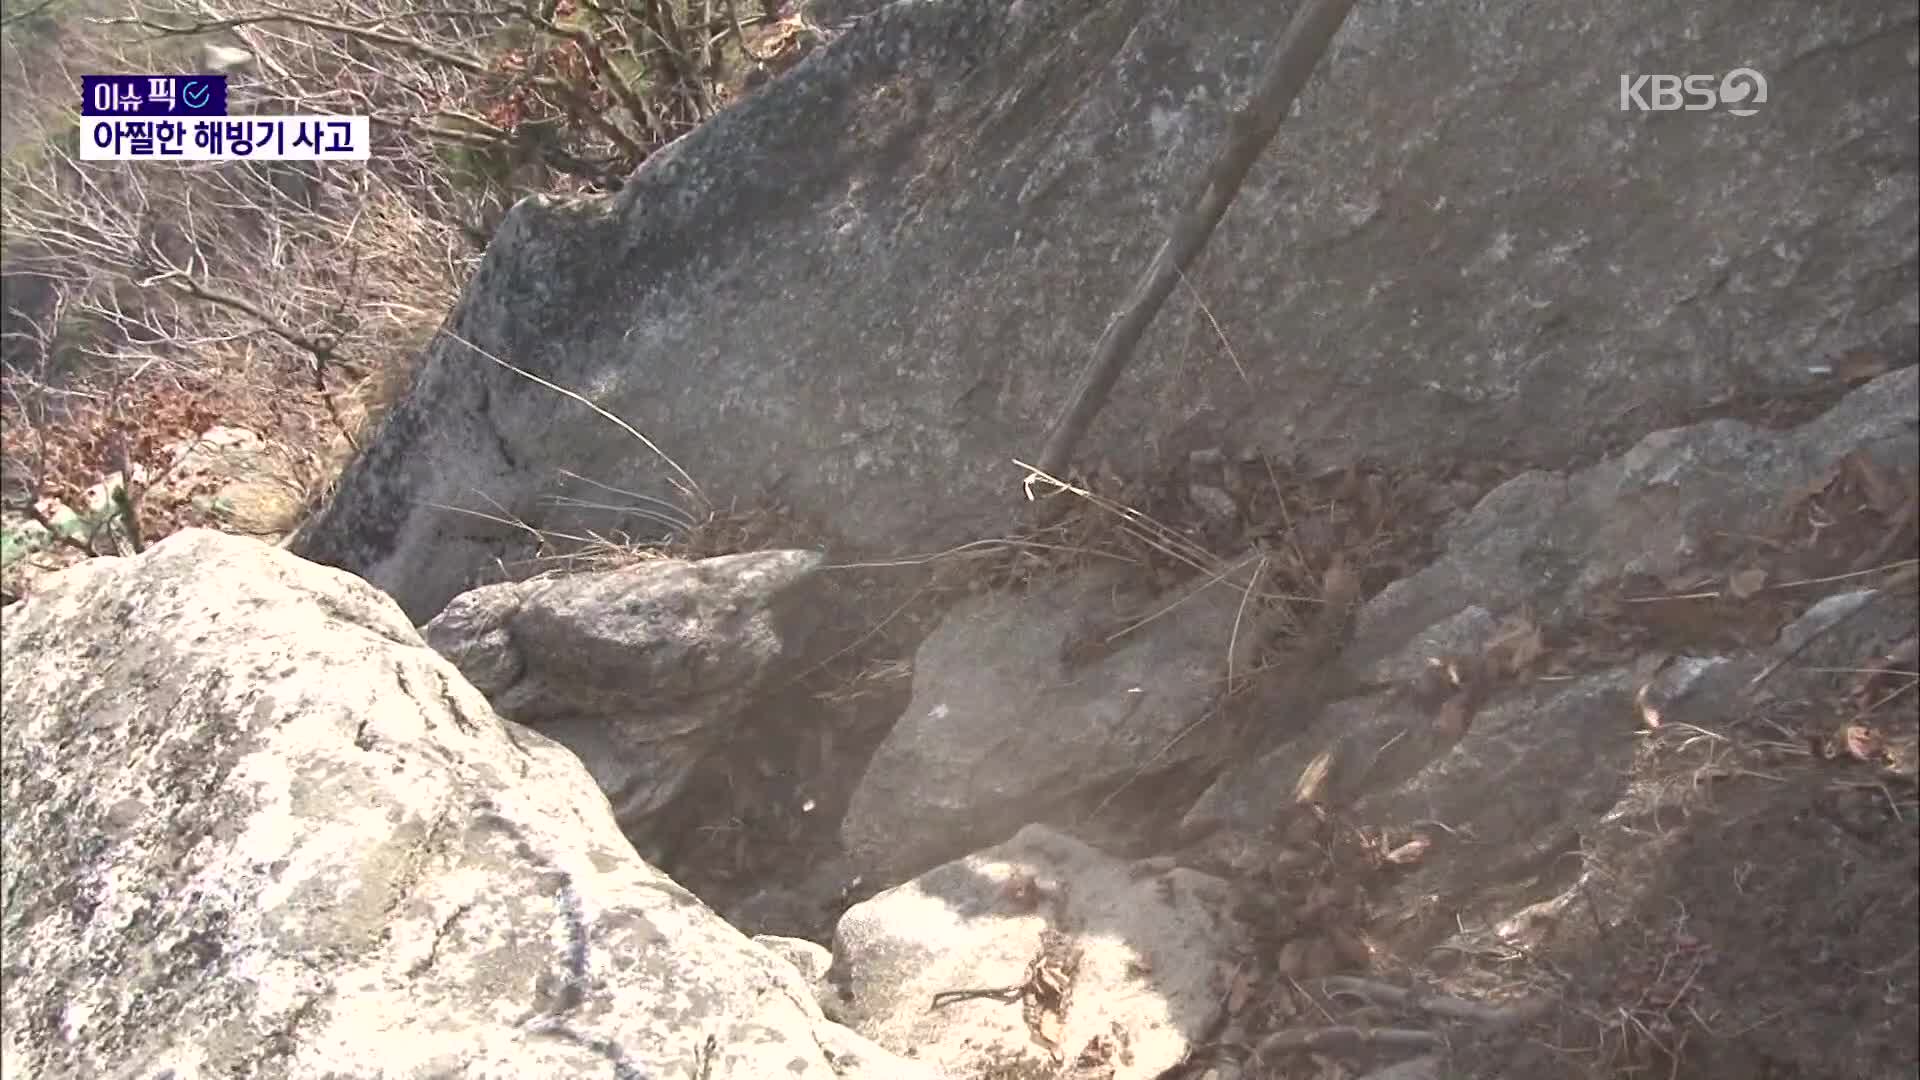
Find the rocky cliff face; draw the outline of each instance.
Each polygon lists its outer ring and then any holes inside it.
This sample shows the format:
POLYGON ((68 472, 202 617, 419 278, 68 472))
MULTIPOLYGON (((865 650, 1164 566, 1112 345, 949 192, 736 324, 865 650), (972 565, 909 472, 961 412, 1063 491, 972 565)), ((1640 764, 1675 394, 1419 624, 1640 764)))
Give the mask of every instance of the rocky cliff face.
MULTIPOLYGON (((364 574, 424 621, 521 535, 435 506, 469 506, 558 527, 620 528, 620 514, 553 508, 560 468, 629 490, 668 493, 659 461, 618 428, 479 357, 476 349, 597 399, 675 456, 719 504, 777 494, 860 550, 931 549, 999 525, 1018 493, 1013 457, 1036 453, 1100 331, 1192 188, 1283 14, 1226 0, 940 0, 889 5, 850 25, 830 48, 648 163, 617 197, 527 201, 510 214, 415 389, 297 545, 302 554, 364 574)), ((1752 393, 1792 390, 1859 351, 1906 356, 1917 341, 1914 4, 1747 2, 1591 4, 1554 0, 1521 7, 1360 4, 1191 277, 1160 318, 1083 450, 1133 465, 1232 432, 1274 453, 1338 463, 1364 453, 1392 463, 1456 454, 1550 466, 1592 457, 1699 409, 1752 393), (1622 74, 1727 70, 1745 64, 1771 81, 1758 113, 1621 111, 1622 74)))
MULTIPOLYGON (((1364 597, 1352 619, 1304 654, 1264 640, 1289 597, 1210 572, 1163 592, 1119 587, 1130 573, 1079 571, 950 603, 912 657, 912 697, 875 749, 845 695, 802 713, 810 685, 786 675, 833 603, 816 555, 793 551, 663 560, 473 590, 422 631, 366 582, 252 541, 199 531, 58 573, 0 617, 4 1077, 338 1078, 634 1076, 1126 1080, 1306 1074, 1316 1059, 1368 1080, 1557 1075, 1613 1080, 1660 1060, 1715 1080, 1786 1074, 1854 1078, 1910 1075, 1920 1006, 1914 891, 1920 723, 1902 700, 1915 686, 1920 369, 1910 365, 1860 386, 1814 419, 1774 430, 1726 418, 1654 434, 1589 468, 1519 474, 1445 520, 1434 556, 1364 597), (838 826, 841 845, 806 867, 745 853, 807 841, 757 801, 773 796, 838 826), (1125 629, 1096 651, 1072 647, 1120 613, 1125 629), (817 758, 791 751, 792 735, 822 741, 817 758)), ((1302 516, 1281 542, 1303 544, 1316 521, 1302 516)))
POLYGON ((1083 452, 1168 518, 1094 499, 1056 526, 883 567, 840 554, 924 550, 1005 532, 1021 476, 1102 328, 1195 179, 1284 14, 1226 0, 850 0, 830 48, 652 160, 615 197, 525 202, 511 214, 413 389, 289 552, 201 531, 60 573, 1 615, 0 1080, 579 1077, 1249 1080, 1253 1077, 1909 1077, 1920 1054, 1920 732, 1915 548, 1920 542, 1920 150, 1915 3, 1361 5, 1189 281, 1157 322, 1083 452), (682 465, 714 507, 781 501, 838 547, 668 559, 597 546, 595 570, 469 587, 524 537, 454 508, 588 536, 658 523, 682 465), (1753 114, 1622 111, 1620 76, 1749 67, 1770 80, 1753 114), (594 398, 675 456, 671 469, 630 433, 503 365, 594 398))

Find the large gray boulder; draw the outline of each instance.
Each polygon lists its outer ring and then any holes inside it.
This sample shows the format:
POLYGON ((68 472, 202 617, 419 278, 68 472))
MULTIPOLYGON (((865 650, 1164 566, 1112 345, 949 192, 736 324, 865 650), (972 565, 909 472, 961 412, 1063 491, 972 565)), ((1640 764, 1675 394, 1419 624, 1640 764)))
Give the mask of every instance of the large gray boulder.
POLYGON ((5 958, 0 1047, 6 1077, 91 1078, 571 1078, 596 1076, 886 1078, 925 1074, 825 1018, 798 972, 721 921, 695 897, 633 854, 580 761, 552 741, 493 715, 482 696, 422 642, 396 605, 362 582, 252 541, 189 530, 132 559, 96 559, 56 576, 4 614, 4 834, 0 836, 0 936, 5 958))
MULTIPOLYGON (((1907 1077, 1918 1046, 1915 765, 1920 738, 1910 675, 1920 614, 1910 569, 1920 485, 1920 372, 1910 367, 1860 387, 1818 418, 1782 431, 1722 419, 1650 435, 1629 451, 1580 471, 1528 473, 1495 490, 1444 533, 1441 556, 1372 597, 1342 658, 1369 688, 1230 766, 1186 814, 1186 831, 1200 837, 1254 837, 1245 866, 1276 886, 1322 857, 1299 801, 1319 802, 1375 839, 1361 927, 1381 975, 1410 963, 1446 986, 1508 996, 1536 957, 1555 965, 1532 989, 1565 996, 1564 1018, 1646 991, 1699 1023, 1675 1036, 1707 1076, 1907 1077), (1459 684, 1424 677, 1433 661, 1463 673, 1459 684)), ((1614 1075, 1617 1060, 1588 1072, 1519 1055, 1491 1062, 1456 1053, 1443 1076, 1614 1075)))
POLYGON ((1091 568, 1024 592, 993 592, 962 602, 949 611, 915 655, 913 698, 873 755, 850 798, 841 826, 842 843, 858 872, 879 880, 898 880, 984 844, 998 842, 1031 821, 1056 819, 1071 808, 1086 810, 1129 783, 1221 750, 1226 724, 1201 724, 1220 696, 1243 594, 1227 582, 1193 582, 1130 608, 1145 623, 1112 643, 1104 654, 1079 658, 1075 645, 1097 641, 1133 620, 1114 618, 1115 575, 1091 568))
MULTIPOLYGON (((553 505, 561 468, 625 490, 665 493, 663 465, 618 427, 486 360, 475 349, 595 398, 672 453, 718 504, 775 494, 855 549, 929 550, 1000 527, 1018 486, 1009 456, 1036 453, 1106 322, 1187 196, 1288 11, 1225 0, 925 0, 882 7, 786 76, 651 160, 616 197, 527 200, 510 213, 415 387, 298 542, 301 553, 363 574, 423 621, 525 535, 438 508, 459 505, 554 528, 632 528, 634 517, 553 505)), ((1915 5, 1797 0, 1548 2, 1460 11, 1446 4, 1360 4, 1202 258, 1149 335, 1083 450, 1126 467, 1234 432, 1243 442, 1337 464, 1365 452, 1390 463, 1458 454, 1558 467, 1738 395, 1804 388, 1833 365, 1912 357, 1917 342, 1915 5), (1721 72, 1745 64, 1771 81, 1759 113, 1623 111, 1623 74, 1721 72)))
MULTIPOLYGON (((1359 610, 1354 639, 1342 660, 1372 685, 1410 686, 1430 661, 1481 657, 1503 633, 1501 616, 1527 610, 1541 625, 1566 628, 1595 615, 1594 604, 1634 578, 1662 581, 1687 572, 1725 579, 1743 566, 1722 554, 1727 539, 1760 536, 1776 528, 1795 493, 1819 489, 1851 454, 1876 464, 1899 492, 1912 490, 1920 451, 1920 369, 1907 368, 1860 387, 1818 418, 1780 432, 1725 419, 1651 434, 1626 453, 1570 474, 1539 471, 1517 477, 1490 493, 1445 535, 1445 551, 1432 564, 1388 586, 1359 610)), ((1576 817, 1619 799, 1633 754, 1633 695, 1666 656, 1650 649, 1635 664, 1587 675, 1569 684, 1545 683, 1488 702, 1466 741, 1433 725, 1420 704, 1392 691, 1335 703, 1302 735, 1228 768, 1185 816, 1189 833, 1225 826, 1257 828, 1281 818, 1293 801, 1295 781, 1319 758, 1327 757, 1324 801, 1344 806, 1422 776, 1417 794, 1440 819, 1439 807, 1470 806, 1501 821, 1481 828, 1524 847, 1554 828, 1572 829, 1559 812, 1576 817), (1595 719, 1610 713, 1629 718, 1625 725, 1595 719)))
POLYGON ((819 622, 823 598, 813 575, 822 557, 803 551, 768 551, 697 560, 648 560, 617 569, 488 586, 462 594, 422 630, 427 642, 453 662, 501 715, 537 729, 578 754, 612 803, 616 819, 630 836, 644 835, 649 817, 683 791, 702 759, 736 735, 763 691, 804 653, 810 630, 819 622))
POLYGON ((1908 367, 1861 385, 1819 416, 1788 430, 1774 430, 1727 418, 1649 434, 1624 453, 1571 473, 1532 470, 1498 487, 1444 534, 1445 552, 1430 565, 1390 585, 1359 611, 1352 655, 1361 664, 1378 662, 1423 629, 1474 604, 1502 612, 1527 607, 1548 624, 1592 614, 1590 599, 1635 577, 1661 581, 1688 571, 1725 574, 1738 569, 1726 556, 1732 539, 1766 534, 1779 526, 1797 494, 1818 490, 1856 453, 1886 473, 1896 491, 1909 490, 1920 449, 1920 368, 1908 367))

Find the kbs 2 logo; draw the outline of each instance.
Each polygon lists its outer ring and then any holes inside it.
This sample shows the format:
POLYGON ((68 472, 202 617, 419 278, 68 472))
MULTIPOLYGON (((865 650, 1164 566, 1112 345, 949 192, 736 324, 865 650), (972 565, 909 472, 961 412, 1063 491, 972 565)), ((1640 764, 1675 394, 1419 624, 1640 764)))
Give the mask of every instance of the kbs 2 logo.
POLYGON ((1681 75, 1663 74, 1621 74, 1619 95, 1620 111, 1706 111, 1719 107, 1734 116, 1747 117, 1757 113, 1756 105, 1766 103, 1768 96, 1768 82, 1761 73, 1751 68, 1737 68, 1721 76, 1698 74, 1681 75))

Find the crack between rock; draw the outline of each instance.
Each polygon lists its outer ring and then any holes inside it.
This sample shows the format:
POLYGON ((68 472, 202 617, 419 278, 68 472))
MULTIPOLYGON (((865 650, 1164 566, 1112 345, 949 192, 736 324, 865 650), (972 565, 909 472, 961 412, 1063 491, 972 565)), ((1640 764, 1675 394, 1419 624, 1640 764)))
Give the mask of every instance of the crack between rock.
POLYGON ((472 909, 476 902, 470 901, 458 906, 437 928, 427 955, 409 967, 406 974, 410 977, 417 977, 430 970, 436 961, 439 947, 456 922, 472 909))

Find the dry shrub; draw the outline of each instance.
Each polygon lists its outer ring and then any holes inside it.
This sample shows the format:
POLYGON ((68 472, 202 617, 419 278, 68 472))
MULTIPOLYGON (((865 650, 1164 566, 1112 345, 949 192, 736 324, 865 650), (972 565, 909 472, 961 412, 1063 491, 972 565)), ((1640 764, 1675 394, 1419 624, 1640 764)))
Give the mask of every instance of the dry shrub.
POLYGON ((517 197, 536 191, 582 192, 616 186, 646 155, 723 108, 744 68, 786 62, 815 37, 793 19, 684 0, 614 10, 583 0, 465 11, 380 0, 344 0, 302 9, 220 0, 58 0, 43 11, 10 10, 0 40, 0 76, 6 82, 4 161, 0 163, 0 271, 6 278, 3 412, 17 435, 5 444, 6 504, 14 513, 93 484, 115 467, 105 447, 158 456, 182 417, 251 429, 287 450, 314 486, 295 502, 311 505, 356 445, 410 385, 414 359, 439 328, 498 219, 517 197), (79 163, 74 108, 81 72, 186 72, 207 41, 246 47, 255 62, 228 77, 234 114, 360 113, 377 119, 371 162, 79 163))

